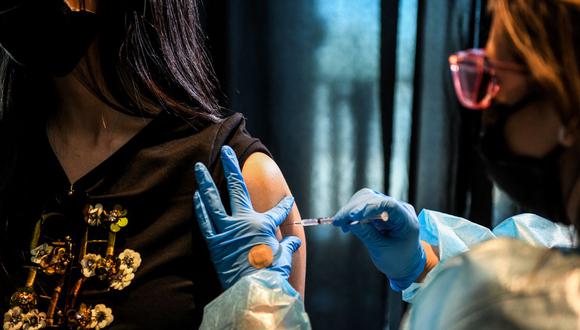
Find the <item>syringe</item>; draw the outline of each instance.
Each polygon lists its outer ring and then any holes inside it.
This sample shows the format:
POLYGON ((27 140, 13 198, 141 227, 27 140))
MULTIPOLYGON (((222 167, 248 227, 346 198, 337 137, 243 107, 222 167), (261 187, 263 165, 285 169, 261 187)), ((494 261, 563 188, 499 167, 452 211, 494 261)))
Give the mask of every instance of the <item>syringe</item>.
MULTIPOLYGON (((318 218, 302 219, 289 224, 282 224, 285 225, 295 225, 310 226, 314 226, 331 224, 335 221, 333 217, 321 217, 323 218, 318 218)), ((375 220, 388 221, 389 217, 388 212, 383 212, 379 217, 375 217, 371 218, 363 219, 351 222, 350 225, 365 224, 375 220)))

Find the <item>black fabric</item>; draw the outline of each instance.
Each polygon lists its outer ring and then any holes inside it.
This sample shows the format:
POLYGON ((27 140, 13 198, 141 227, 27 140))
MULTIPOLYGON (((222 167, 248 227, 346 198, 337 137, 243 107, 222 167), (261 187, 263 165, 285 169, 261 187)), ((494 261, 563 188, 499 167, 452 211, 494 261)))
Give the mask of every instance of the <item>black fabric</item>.
POLYGON ((481 30, 486 9, 486 1, 447 0, 445 1, 419 2, 420 15, 417 45, 417 54, 415 76, 413 130, 409 200, 417 209, 428 208, 465 217, 479 224, 490 227, 492 206, 491 183, 485 173, 485 169, 475 147, 478 141, 481 118, 480 112, 461 109, 454 91, 449 69, 448 56, 462 49, 484 46, 485 41, 484 32, 481 30))
MULTIPOLYGON (((128 210, 129 225, 118 233, 115 255, 127 248, 140 252, 143 262, 131 285, 122 291, 107 291, 95 284, 92 277, 85 285, 78 301, 92 305, 103 303, 112 309, 115 319, 110 329, 190 329, 199 327, 203 306, 220 294, 222 290, 208 255, 207 249, 194 217, 192 197, 196 185, 192 166, 198 161, 207 165, 224 198, 227 193, 219 158, 220 146, 229 145, 237 152, 241 165, 254 152, 269 153, 262 143, 249 135, 245 129, 245 120, 239 113, 199 130, 163 112, 116 153, 73 185, 73 194, 69 195, 71 187, 47 140, 43 124, 23 130, 19 136, 3 146, 17 152, 15 166, 4 166, 6 159, 2 156, 3 163, 0 190, 0 217, 2 228, 0 260, 7 274, 2 274, 0 288, 2 296, 0 311, 2 315, 6 311, 8 296, 25 283, 27 271, 23 266, 30 265, 29 247, 34 225, 42 212, 55 211, 66 215, 49 221, 44 233, 53 236, 71 235, 75 240, 84 224, 83 207, 100 203, 108 210, 119 204, 128 210)), ((51 284, 46 275, 40 275, 37 281, 37 294, 52 295, 51 284)), ((108 234, 90 229, 91 239, 108 234)))

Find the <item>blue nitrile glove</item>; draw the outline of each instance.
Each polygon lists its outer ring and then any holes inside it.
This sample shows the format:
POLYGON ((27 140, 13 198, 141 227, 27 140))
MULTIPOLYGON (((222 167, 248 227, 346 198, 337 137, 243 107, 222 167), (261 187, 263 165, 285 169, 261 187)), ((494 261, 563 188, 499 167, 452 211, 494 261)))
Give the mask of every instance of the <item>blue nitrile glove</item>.
POLYGON ((302 245, 299 237, 289 236, 279 242, 276 237, 276 229, 287 217, 295 200, 291 197, 286 197, 277 206, 265 213, 259 213, 254 211, 235 153, 229 146, 223 146, 221 154, 221 159, 230 196, 232 215, 227 215, 215 184, 205 166, 199 162, 195 166, 195 175, 200 189, 195 192, 194 199, 195 210, 202 234, 206 240, 212 260, 216 268, 220 280, 225 289, 229 288, 244 276, 249 275, 257 271, 248 261, 248 252, 256 245, 265 244, 271 248, 274 256, 272 265, 268 269, 279 273, 284 279, 288 279, 291 269, 292 254, 302 245))
POLYGON ((412 284, 420 275, 423 271, 426 263, 426 256, 419 239, 419 224, 413 207, 406 203, 400 202, 391 197, 375 192, 369 189, 362 189, 353 196, 350 200, 334 217, 334 225, 342 227, 345 232, 351 231, 365 244, 376 267, 389 278, 391 288, 396 291, 402 291, 412 284), (375 220, 369 223, 351 225, 350 222, 366 219, 379 218, 385 210, 388 214, 388 221, 375 220))

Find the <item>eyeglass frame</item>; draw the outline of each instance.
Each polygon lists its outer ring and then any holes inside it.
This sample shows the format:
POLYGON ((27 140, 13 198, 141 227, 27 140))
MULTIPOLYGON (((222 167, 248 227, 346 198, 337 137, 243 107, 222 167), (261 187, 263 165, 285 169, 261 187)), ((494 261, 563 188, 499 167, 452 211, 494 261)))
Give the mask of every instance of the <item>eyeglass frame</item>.
MULTIPOLYGON (((462 50, 450 55, 448 59, 454 87, 459 103, 463 106, 472 110, 485 110, 490 107, 492 101, 497 95, 501 89, 501 85, 497 77, 498 70, 515 72, 525 74, 529 73, 529 69, 524 65, 517 63, 490 59, 486 54, 485 50, 481 48, 470 48, 472 49, 462 50), (469 97, 465 95, 465 91, 462 87, 462 78, 460 74, 460 66, 462 62, 469 62, 473 64, 477 71, 479 83, 480 83, 485 73, 489 74, 489 80, 487 87, 486 95, 478 101, 475 102, 471 99, 474 99, 473 95, 469 97)), ((482 90, 482 85, 471 92, 478 93, 482 90)))

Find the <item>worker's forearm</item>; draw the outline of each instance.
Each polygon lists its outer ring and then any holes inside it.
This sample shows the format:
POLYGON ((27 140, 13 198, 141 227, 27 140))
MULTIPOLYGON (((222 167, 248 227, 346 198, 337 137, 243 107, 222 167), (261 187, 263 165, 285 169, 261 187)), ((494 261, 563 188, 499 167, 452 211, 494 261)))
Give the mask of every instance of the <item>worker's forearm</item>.
POLYGON ((421 241, 421 243, 424 249, 426 256, 426 262, 424 270, 421 274, 417 279, 416 282, 420 283, 421 282, 422 282, 428 273, 439 263, 439 259, 437 251, 429 244, 423 241, 421 241))

